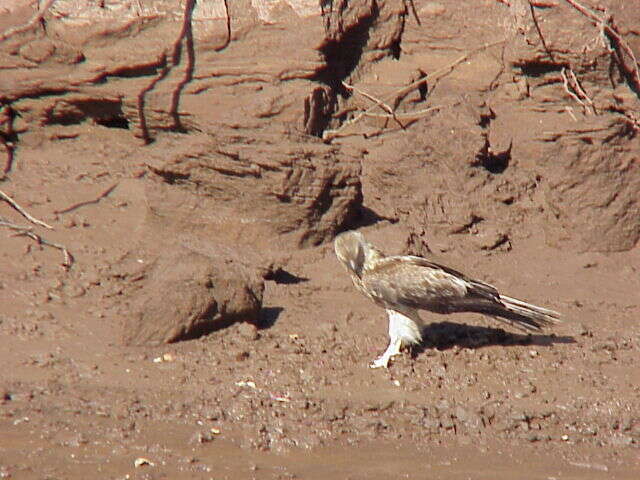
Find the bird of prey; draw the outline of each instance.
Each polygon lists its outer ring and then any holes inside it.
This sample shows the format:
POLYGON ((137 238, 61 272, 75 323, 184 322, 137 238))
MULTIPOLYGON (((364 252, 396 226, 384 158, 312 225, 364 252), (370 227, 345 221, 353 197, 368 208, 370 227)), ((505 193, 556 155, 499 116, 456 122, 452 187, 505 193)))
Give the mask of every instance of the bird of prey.
POLYGON ((474 280, 455 270, 416 256, 387 256, 365 240, 361 232, 347 231, 338 235, 334 243, 335 253, 350 275, 357 289, 387 311, 389 319, 389 345, 384 353, 370 364, 371 368, 388 367, 389 360, 400 353, 401 347, 420 343, 422 339, 420 329, 421 321, 418 311, 425 310, 442 314, 461 312, 472 312, 485 314, 525 330, 538 331, 560 320, 560 313, 500 294, 495 287, 480 281, 474 280))

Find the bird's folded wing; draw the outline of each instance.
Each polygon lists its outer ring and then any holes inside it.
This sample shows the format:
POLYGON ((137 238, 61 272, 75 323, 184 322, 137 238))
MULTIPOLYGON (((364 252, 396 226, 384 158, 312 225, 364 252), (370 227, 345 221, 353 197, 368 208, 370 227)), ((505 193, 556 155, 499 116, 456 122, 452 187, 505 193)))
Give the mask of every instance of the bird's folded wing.
POLYGON ((405 256, 385 257, 365 273, 363 280, 363 287, 370 292, 371 296, 386 304, 426 309, 437 311, 448 311, 451 304, 467 296, 468 291, 474 287, 462 274, 442 267, 419 257, 405 256))

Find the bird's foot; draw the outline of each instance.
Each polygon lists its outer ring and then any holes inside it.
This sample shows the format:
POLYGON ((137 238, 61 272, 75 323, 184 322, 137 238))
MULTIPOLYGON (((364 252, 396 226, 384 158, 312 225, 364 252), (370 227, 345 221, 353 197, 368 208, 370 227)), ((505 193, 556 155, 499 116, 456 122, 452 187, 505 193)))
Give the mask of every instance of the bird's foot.
POLYGON ((397 339, 398 340, 392 340, 384 353, 369 365, 370 368, 388 368, 388 364, 390 359, 395 356, 400 354, 401 340, 397 339))
POLYGON ((369 367, 373 369, 376 368, 388 368, 388 364, 390 359, 390 356, 388 356, 382 355, 369 364, 369 367))

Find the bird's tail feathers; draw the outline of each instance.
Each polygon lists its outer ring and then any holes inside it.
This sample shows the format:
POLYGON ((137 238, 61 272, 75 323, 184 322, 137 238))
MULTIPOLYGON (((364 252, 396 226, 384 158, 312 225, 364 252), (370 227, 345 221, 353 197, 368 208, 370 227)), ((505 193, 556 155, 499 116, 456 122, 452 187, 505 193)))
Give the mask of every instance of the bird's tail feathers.
POLYGON ((500 294, 499 298, 502 304, 501 309, 499 306, 497 311, 492 312, 494 316, 507 321, 513 325, 524 329, 538 331, 545 327, 548 327, 559 322, 561 317, 560 313, 500 294))

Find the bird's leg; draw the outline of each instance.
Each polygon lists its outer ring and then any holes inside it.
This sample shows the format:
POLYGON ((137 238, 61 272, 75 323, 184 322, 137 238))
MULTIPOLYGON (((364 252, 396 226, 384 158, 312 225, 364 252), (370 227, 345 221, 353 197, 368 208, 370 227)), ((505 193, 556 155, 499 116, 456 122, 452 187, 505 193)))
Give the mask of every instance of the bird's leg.
POLYGON ((390 341, 388 346, 384 353, 370 364, 370 368, 388 368, 389 360, 394 356, 400 354, 400 350, 402 345, 402 339, 399 333, 399 325, 400 319, 398 313, 391 310, 387 310, 389 318, 389 333, 390 341))
POLYGON ((370 364, 370 368, 388 368, 388 365, 390 358, 400 353, 401 342, 402 342, 400 338, 393 339, 393 337, 384 353, 370 364))

